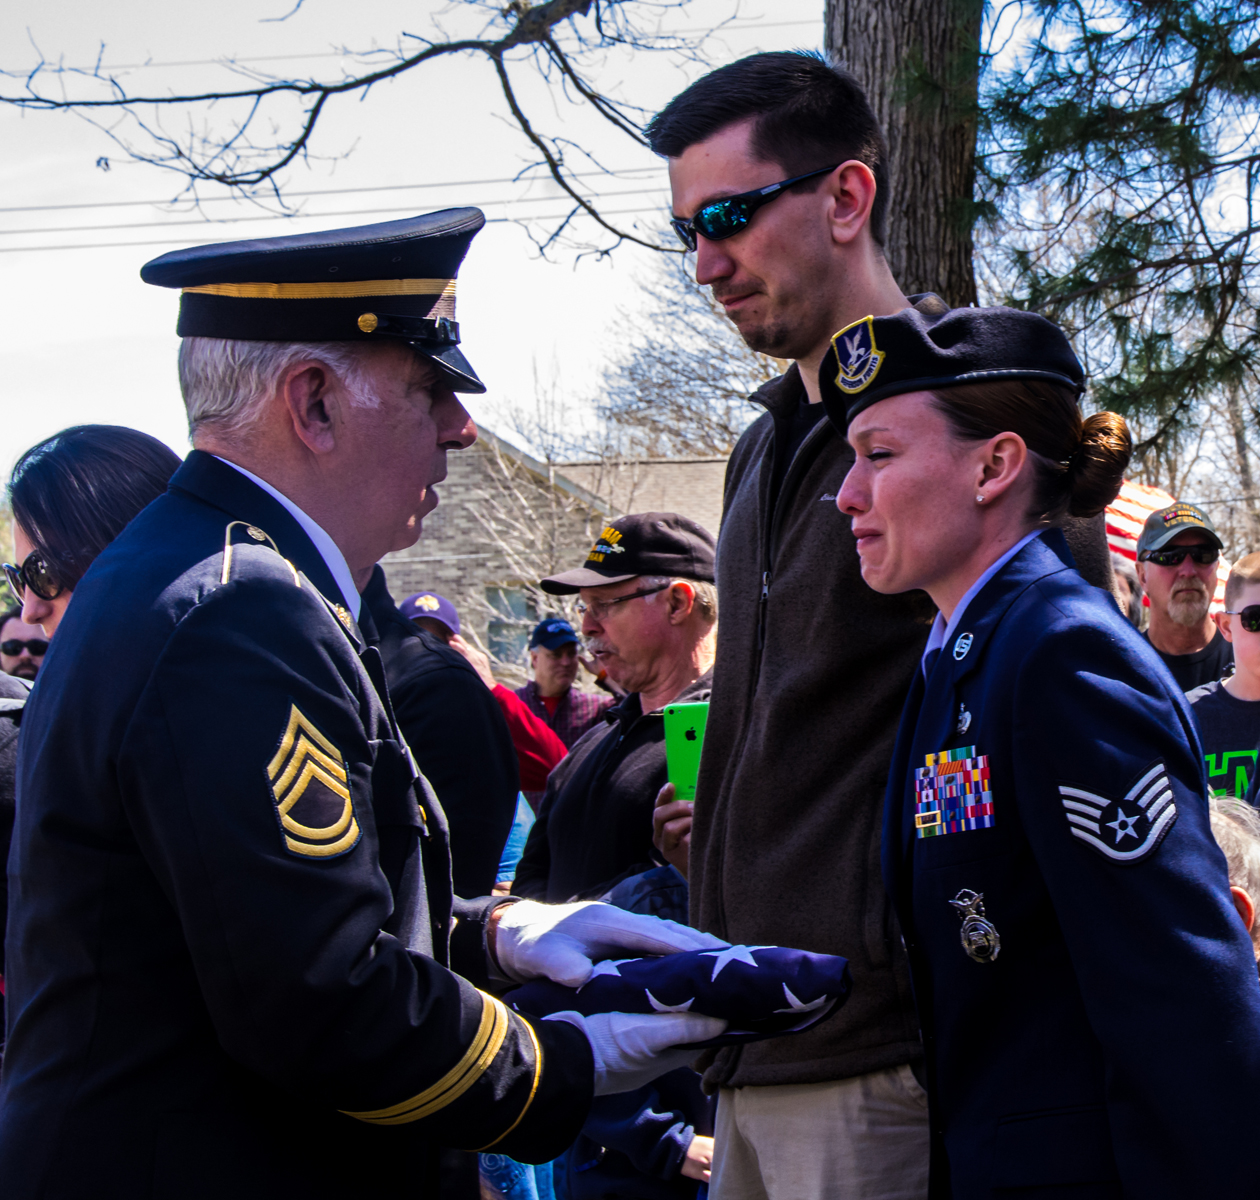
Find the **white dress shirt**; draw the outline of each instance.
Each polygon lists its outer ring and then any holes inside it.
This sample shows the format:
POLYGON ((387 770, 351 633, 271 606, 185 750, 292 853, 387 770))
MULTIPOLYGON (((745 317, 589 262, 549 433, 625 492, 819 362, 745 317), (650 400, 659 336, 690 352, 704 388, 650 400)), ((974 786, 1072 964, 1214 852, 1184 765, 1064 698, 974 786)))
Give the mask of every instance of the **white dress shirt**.
POLYGON ((320 554, 341 591, 346 606, 357 622, 362 600, 344 556, 327 532, 294 503, 269 483, 238 464, 219 458, 223 462, 245 476, 273 497, 292 515, 309 537, 320 554))

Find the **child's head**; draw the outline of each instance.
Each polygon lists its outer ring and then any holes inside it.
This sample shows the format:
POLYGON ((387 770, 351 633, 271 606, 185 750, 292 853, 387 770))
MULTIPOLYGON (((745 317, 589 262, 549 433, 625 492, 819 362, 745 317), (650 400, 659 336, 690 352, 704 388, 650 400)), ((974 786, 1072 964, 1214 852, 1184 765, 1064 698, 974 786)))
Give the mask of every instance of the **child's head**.
POLYGON ((1260 553, 1251 553, 1240 559, 1232 568, 1225 589, 1225 613, 1220 615, 1219 624, 1223 634, 1233 644, 1236 672, 1245 673, 1255 681, 1260 682, 1260 553))

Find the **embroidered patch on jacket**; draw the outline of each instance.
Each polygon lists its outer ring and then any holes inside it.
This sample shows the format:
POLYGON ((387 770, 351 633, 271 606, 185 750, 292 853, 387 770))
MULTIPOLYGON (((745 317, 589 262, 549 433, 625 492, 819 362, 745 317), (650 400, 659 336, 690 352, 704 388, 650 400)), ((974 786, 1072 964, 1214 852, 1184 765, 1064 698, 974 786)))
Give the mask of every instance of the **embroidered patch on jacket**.
POLYGON ((1058 787, 1072 835, 1112 861, 1127 864, 1140 862, 1154 852, 1175 821, 1177 814, 1172 789, 1163 762, 1157 760, 1143 774, 1120 801, 1082 789, 1064 785, 1058 787))
POLYGON ((342 854, 354 846, 360 837, 360 829, 355 818, 344 757, 337 748, 296 706, 292 705, 287 725, 275 754, 267 767, 267 775, 286 847, 291 853, 311 857, 330 857, 342 854))
POLYGON ((915 787, 916 791, 915 821, 916 837, 921 838, 992 827, 994 823, 994 808, 988 755, 976 755, 977 748, 973 745, 926 755, 924 767, 916 769, 915 787))

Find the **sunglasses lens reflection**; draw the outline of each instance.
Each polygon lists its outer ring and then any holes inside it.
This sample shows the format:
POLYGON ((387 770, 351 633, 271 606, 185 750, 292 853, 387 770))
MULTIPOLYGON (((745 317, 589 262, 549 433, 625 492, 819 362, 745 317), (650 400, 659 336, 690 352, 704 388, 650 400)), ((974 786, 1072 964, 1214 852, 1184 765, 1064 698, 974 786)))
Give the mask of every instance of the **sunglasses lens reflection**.
POLYGON ((1260 605, 1247 605, 1239 613, 1242 626, 1246 631, 1254 633, 1260 632, 1260 605))

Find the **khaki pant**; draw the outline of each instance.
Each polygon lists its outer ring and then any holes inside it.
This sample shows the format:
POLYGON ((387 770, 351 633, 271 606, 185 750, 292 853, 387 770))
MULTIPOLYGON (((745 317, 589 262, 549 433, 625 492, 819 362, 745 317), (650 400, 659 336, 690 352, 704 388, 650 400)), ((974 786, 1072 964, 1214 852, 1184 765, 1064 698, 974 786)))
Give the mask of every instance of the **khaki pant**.
POLYGON ((922 1200, 927 1195, 929 1143, 926 1094, 906 1065, 839 1081, 811 1084, 725 1088, 720 1091, 710 1192, 711 1200, 922 1200))

